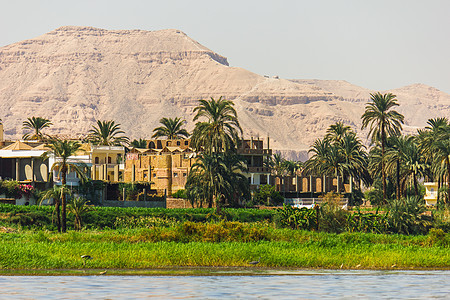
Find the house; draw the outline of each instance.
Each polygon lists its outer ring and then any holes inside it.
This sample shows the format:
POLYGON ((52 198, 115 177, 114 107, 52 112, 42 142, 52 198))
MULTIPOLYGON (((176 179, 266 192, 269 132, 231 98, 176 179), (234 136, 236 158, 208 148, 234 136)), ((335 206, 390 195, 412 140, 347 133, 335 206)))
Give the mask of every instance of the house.
POLYGON ((34 141, 27 142, 21 141, 17 141, 10 143, 6 141, 2 142, 6 144, 10 144, 0 149, 0 175, 1 179, 11 179, 19 182, 26 183, 36 186, 36 184, 45 183, 49 180, 49 162, 41 158, 42 154, 50 150, 41 143, 34 141))
POLYGON ((438 196, 438 183, 436 182, 425 182, 424 184, 426 191, 424 198, 425 202, 426 200, 427 205, 430 205, 434 206, 437 204, 438 196))
POLYGON ((150 183, 152 189, 161 190, 165 190, 169 196, 181 189, 184 189, 191 166, 195 163, 195 154, 189 146, 189 140, 152 140, 147 144, 156 148, 145 149, 133 148, 127 153, 124 174, 124 182, 146 182, 150 183))
POLYGON ((253 136, 251 139, 243 139, 239 145, 238 144, 237 153, 245 159, 247 165, 248 171, 246 175, 249 180, 250 185, 252 189, 256 189, 259 185, 266 184, 270 184, 270 178, 271 170, 265 163, 272 155, 272 151, 269 147, 270 138, 267 138, 267 148, 264 148, 263 140, 258 138, 254 140, 253 136))

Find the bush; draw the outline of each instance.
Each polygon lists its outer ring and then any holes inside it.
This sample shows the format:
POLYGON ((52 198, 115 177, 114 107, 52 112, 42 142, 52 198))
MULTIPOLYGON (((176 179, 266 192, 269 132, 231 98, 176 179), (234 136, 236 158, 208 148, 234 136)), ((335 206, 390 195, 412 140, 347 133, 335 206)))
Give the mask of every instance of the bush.
POLYGON ((172 197, 175 198, 187 199, 186 191, 185 189, 181 189, 172 194, 172 197))
POLYGON ((275 186, 267 185, 261 185, 257 191, 255 193, 253 197, 253 202, 254 204, 265 205, 279 205, 283 203, 284 199, 278 191, 277 192, 275 186))
POLYGON ((387 216, 390 230, 394 233, 407 234, 426 234, 431 224, 431 217, 422 214, 426 211, 426 209, 423 198, 416 196, 412 196, 398 200, 396 199, 390 201, 388 214, 387 216))

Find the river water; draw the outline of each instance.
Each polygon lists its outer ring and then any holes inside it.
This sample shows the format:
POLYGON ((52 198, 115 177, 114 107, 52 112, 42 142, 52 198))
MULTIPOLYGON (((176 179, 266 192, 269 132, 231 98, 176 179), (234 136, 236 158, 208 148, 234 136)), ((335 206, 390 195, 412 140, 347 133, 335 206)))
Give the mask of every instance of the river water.
POLYGON ((0 299, 141 299, 145 298, 174 299, 186 299, 190 298, 201 299, 301 299, 354 298, 377 299, 385 298, 396 299, 424 299, 435 298, 450 299, 450 271, 339 271, 334 270, 310 271, 300 270, 281 275, 258 275, 254 276, 244 275, 222 276, 0 276, 0 299))

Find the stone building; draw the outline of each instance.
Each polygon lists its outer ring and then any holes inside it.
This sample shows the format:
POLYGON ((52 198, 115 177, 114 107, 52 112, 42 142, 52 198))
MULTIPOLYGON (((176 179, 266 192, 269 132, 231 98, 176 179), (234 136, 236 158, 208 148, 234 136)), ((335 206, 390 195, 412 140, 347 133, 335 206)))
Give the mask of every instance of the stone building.
POLYGON ((125 166, 124 177, 124 182, 147 182, 151 183, 151 189, 165 190, 169 196, 181 189, 184 189, 188 175, 192 166, 195 162, 195 154, 189 146, 189 140, 154 140, 148 142, 148 145, 157 147, 158 148, 143 149, 133 148, 127 154, 125 166), (167 146, 169 145, 177 145, 175 146, 167 146))

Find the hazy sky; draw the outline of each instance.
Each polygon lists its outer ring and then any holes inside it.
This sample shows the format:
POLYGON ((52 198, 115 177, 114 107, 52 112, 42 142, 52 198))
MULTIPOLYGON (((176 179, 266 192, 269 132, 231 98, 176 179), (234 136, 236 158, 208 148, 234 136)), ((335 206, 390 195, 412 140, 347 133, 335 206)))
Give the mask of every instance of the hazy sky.
POLYGON ((278 75, 284 78, 313 79, 341 79, 373 90, 385 90, 415 83, 425 83, 450 94, 450 0, 318 0, 304 1, 300 0, 254 1, 238 0, 216 1, 212 0, 146 1, 131 0, 123 1, 91 1, 0 0, 0 46, 35 37, 64 25, 91 26, 108 29, 132 29, 155 30, 171 28, 179 29, 208 48, 228 58, 230 65, 241 67, 262 75, 278 75))

